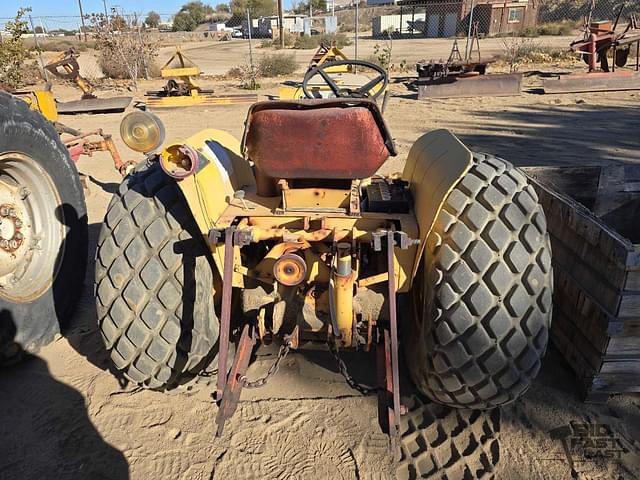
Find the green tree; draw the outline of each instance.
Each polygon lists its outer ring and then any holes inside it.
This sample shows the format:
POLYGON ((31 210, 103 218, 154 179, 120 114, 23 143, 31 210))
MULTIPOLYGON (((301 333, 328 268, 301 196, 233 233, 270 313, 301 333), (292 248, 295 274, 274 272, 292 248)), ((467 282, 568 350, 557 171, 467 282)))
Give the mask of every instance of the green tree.
POLYGON ((180 11, 173 18, 173 31, 191 31, 195 30, 198 25, 194 19, 189 13, 180 11))
POLYGON ((28 24, 23 18, 25 14, 31 11, 30 7, 25 8, 20 8, 17 12, 14 21, 10 21, 5 24, 5 30, 10 34, 10 38, 4 37, 0 45, 0 83, 4 83, 13 88, 19 87, 22 81, 23 70, 26 62, 30 57, 29 51, 25 46, 22 37, 28 30, 28 24))
POLYGON ((158 28, 158 27, 160 23, 161 19, 160 15, 156 12, 154 11, 150 11, 147 16, 145 20, 145 24, 150 28, 158 28))
POLYGON ((230 13, 230 8, 228 4, 224 3, 221 3, 216 5, 215 10, 218 13, 230 13))
POLYGON ((213 8, 209 5, 207 5, 200 1, 192 1, 182 6, 180 12, 184 12, 189 14, 198 25, 204 23, 206 20, 206 16, 214 13, 213 8))
POLYGON ((245 16, 247 8, 250 8, 251 16, 254 18, 273 15, 276 13, 276 3, 272 0, 231 0, 231 10, 234 15, 240 15, 245 16))
MULTIPOLYGON (((327 11, 327 4, 326 0, 311 0, 311 4, 312 6, 313 12, 320 11, 327 11)), ((309 14, 309 1, 306 2, 300 2, 297 6, 292 9, 296 13, 309 14)))

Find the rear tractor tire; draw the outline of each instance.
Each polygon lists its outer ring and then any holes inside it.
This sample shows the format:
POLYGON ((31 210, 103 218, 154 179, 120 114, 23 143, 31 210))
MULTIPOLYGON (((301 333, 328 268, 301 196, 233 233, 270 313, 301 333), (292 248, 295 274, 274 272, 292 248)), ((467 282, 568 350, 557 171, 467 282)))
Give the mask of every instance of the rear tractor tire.
POLYGON ((34 352, 53 340, 63 324, 70 317, 82 291, 87 259, 88 235, 86 207, 83 190, 76 168, 53 125, 19 98, 0 91, 0 363, 14 363, 23 351, 34 352))
POLYGON ((164 174, 158 164, 139 168, 124 179, 108 208, 100 234, 96 258, 96 303, 101 334, 114 365, 130 380, 140 385, 155 389, 171 388, 197 373, 215 359, 219 327, 214 309, 213 286, 215 271, 208 249, 179 189, 173 180, 164 174))
POLYGON ((448 196, 428 238, 421 272, 418 277, 414 298, 417 312, 406 339, 408 366, 413 380, 419 390, 436 402, 459 408, 487 409, 513 402, 528 389, 538 372, 547 346, 552 310, 552 284, 551 251, 545 216, 536 194, 522 173, 507 162, 492 156, 477 154, 472 167, 448 196))

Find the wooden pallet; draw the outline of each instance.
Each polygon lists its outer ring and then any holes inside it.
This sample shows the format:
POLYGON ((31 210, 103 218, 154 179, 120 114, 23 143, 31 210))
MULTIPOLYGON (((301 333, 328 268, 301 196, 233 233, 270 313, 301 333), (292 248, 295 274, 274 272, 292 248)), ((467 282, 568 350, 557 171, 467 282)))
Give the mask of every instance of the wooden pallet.
POLYGON ((523 169, 530 178, 544 209, 551 238, 554 273, 554 316, 550 337, 578 376, 583 387, 585 399, 592 402, 604 402, 611 393, 640 392, 640 165, 605 167, 531 167, 523 169))

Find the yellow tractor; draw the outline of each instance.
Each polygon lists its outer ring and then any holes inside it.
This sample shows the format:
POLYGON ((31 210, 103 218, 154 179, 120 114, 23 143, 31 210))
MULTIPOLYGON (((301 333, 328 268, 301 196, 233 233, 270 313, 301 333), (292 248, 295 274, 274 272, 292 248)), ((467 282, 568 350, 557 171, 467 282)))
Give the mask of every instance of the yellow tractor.
POLYGON ((393 140, 376 103, 367 98, 377 85, 368 85, 357 91, 335 90, 336 98, 262 102, 249 107, 242 141, 221 130, 203 130, 184 140, 166 145, 162 152, 124 179, 107 210, 96 255, 96 293, 100 330, 114 365, 134 382, 155 389, 169 389, 207 365, 217 361, 218 434, 235 410, 243 387, 262 385, 266 380, 246 377, 252 349, 263 339, 282 343, 273 371, 287 352, 304 344, 327 344, 336 357, 345 349, 376 349, 381 382, 377 389, 384 416, 383 428, 395 437, 400 422, 399 351, 403 350, 407 370, 418 389, 434 401, 453 407, 487 409, 515 401, 528 389, 537 374, 546 349, 552 309, 551 254, 544 213, 524 175, 505 160, 469 151, 451 132, 437 129, 418 138, 407 156, 403 172, 388 177, 376 174, 389 156, 397 155, 393 140))

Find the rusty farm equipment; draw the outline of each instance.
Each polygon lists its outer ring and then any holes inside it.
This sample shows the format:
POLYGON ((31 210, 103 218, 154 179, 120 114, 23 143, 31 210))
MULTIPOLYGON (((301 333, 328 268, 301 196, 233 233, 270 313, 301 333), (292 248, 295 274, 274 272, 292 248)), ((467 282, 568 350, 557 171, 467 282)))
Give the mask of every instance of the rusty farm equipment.
POLYGON ((109 153, 114 163, 114 168, 124 176, 131 170, 135 162, 131 161, 124 161, 114 142, 111 134, 106 133, 101 129, 95 129, 86 133, 59 122, 58 107, 60 103, 56 101, 50 89, 41 90, 16 91, 12 93, 27 103, 32 109, 41 113, 43 117, 52 123, 68 150, 72 161, 77 162, 81 155, 92 156, 95 152, 104 151, 109 153))
MULTIPOLYGON (((213 363, 217 371, 216 393, 218 434, 235 411, 243 388, 263 385, 270 377, 252 380, 247 372, 253 350, 262 341, 280 342, 281 348, 271 372, 288 352, 302 345, 328 347, 339 359, 340 351, 377 349, 379 384, 368 391, 378 391, 383 429, 396 439, 401 415, 399 352, 403 350, 409 375, 419 390, 434 401, 452 407, 488 409, 514 401, 526 391, 537 374, 547 343, 551 312, 551 259, 544 213, 526 177, 507 162, 491 156, 471 153, 453 134, 441 129, 421 136, 410 150, 402 173, 385 177, 376 173, 388 158, 398 153, 378 106, 368 95, 381 89, 380 85, 365 85, 354 91, 338 88, 327 74, 327 86, 338 98, 261 102, 250 106, 241 142, 224 131, 209 129, 167 146, 123 180, 108 209, 98 245, 96 267, 96 303, 102 337, 115 367, 139 385, 161 390, 173 387, 213 363)), ((375 67, 354 61, 338 66, 350 68, 375 67)), ((306 76, 303 89, 311 96, 306 76)), ((140 120, 154 126, 158 119, 140 120)))
POLYGON ((215 105, 225 105, 257 102, 257 94, 214 95, 214 91, 210 89, 203 89, 198 82, 198 78, 202 73, 199 67, 178 48, 161 69, 161 77, 168 80, 162 90, 147 92, 145 101, 148 108, 153 109, 215 105))
POLYGON ((557 78, 551 78, 543 80, 543 86, 545 93, 565 93, 599 91, 634 90, 640 90, 640 29, 635 15, 631 15, 625 28, 620 32, 616 32, 624 9, 623 4, 618 11, 615 22, 608 21, 590 22, 586 23, 583 30, 583 38, 572 42, 570 46, 571 50, 581 55, 588 67, 588 73, 561 75, 557 78), (635 63, 629 67, 629 59, 634 57, 632 48, 635 44, 635 63))
POLYGON ((72 81, 82 92, 81 100, 66 102, 56 102, 56 109, 58 114, 101 113, 116 113, 123 112, 131 102, 132 97, 117 97, 100 99, 96 96, 92 85, 84 78, 80 74, 80 68, 77 60, 78 54, 71 48, 54 57, 44 68, 57 77, 62 79, 72 81))
POLYGON ((480 96, 507 96, 520 95, 522 87, 522 74, 515 73, 509 74, 486 74, 491 60, 483 60, 481 56, 477 24, 474 24, 471 42, 463 58, 460 52, 457 39, 454 41, 450 55, 446 62, 422 61, 416 64, 418 79, 415 83, 418 90, 418 99, 437 98, 458 98, 480 96))

